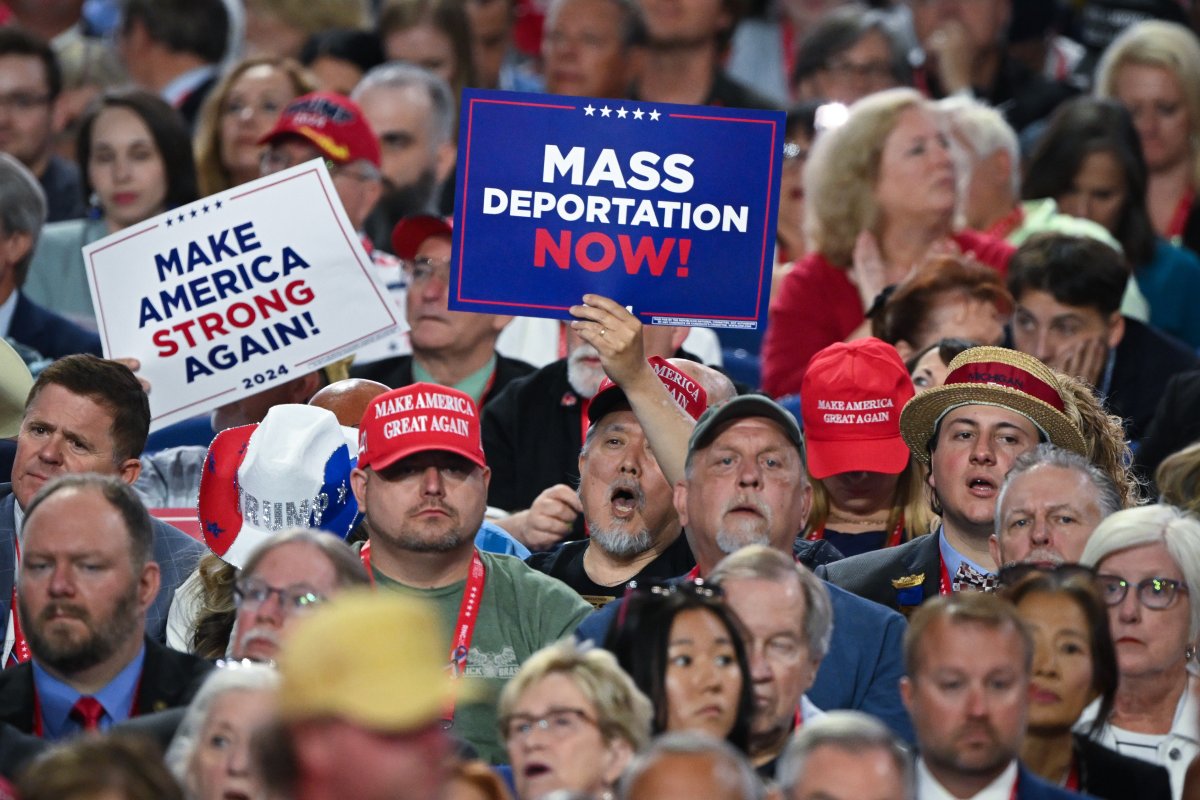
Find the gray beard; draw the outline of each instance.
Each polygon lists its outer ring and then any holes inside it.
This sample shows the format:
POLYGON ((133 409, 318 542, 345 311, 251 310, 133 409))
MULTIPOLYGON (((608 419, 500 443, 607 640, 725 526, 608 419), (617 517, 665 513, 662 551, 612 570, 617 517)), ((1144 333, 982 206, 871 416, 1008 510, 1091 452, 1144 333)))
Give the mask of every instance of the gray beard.
POLYGON ((615 558, 626 559, 640 555, 650 550, 654 543, 650 533, 646 528, 633 532, 610 529, 589 528, 590 540, 605 553, 615 558))
POLYGON ((729 555, 747 546, 756 545, 770 546, 769 536, 765 532, 759 533, 734 532, 722 529, 717 532, 715 540, 718 548, 722 553, 729 555))
POLYGON ((599 368, 594 368, 583 364, 582 359, 586 357, 599 357, 598 351, 590 345, 585 343, 578 346, 568 357, 567 368, 568 381, 572 389, 582 397, 593 398, 606 374, 599 368))

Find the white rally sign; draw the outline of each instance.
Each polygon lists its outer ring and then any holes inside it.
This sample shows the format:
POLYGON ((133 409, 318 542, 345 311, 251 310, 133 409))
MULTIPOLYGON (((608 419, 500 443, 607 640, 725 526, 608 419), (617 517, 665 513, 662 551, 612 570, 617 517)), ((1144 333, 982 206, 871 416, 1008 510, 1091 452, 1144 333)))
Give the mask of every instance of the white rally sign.
POLYGON ((152 430, 210 410, 317 369, 395 331, 397 320, 393 304, 370 274, 371 262, 346 216, 324 163, 318 159, 197 201, 128 228, 85 247, 83 253, 104 351, 110 357, 135 357, 142 363, 139 375, 149 381, 152 430))

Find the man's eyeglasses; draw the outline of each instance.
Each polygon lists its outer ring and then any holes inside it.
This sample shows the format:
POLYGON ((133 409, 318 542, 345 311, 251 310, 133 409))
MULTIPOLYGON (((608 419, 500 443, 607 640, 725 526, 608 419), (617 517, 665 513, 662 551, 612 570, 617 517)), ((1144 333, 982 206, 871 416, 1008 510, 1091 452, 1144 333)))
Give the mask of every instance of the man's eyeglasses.
POLYGON ((246 578, 236 583, 234 589, 235 603, 241 608, 255 609, 267 602, 271 595, 277 595, 279 603, 285 614, 308 611, 325 600, 324 596, 306 587, 300 586, 293 586, 281 588, 272 587, 264 581, 254 578, 246 578))
POLYGON ((410 284, 423 284, 435 277, 444 282, 449 282, 449 269, 450 265, 448 260, 431 258, 427 256, 418 256, 417 258, 403 261, 402 268, 410 284))
POLYGON ((1188 593, 1188 588, 1182 581, 1158 577, 1147 578, 1135 584, 1130 582, 1119 576, 1102 574, 1097 577, 1106 604, 1110 606, 1120 605, 1125 599, 1130 588, 1134 589, 1139 602, 1148 609, 1161 610, 1171 607, 1180 593, 1188 593))
POLYGON ((581 709, 565 707, 552 708, 540 717, 524 714, 515 714, 501 720, 501 729, 506 741, 521 741, 535 730, 550 733, 553 738, 568 736, 588 725, 598 726, 598 722, 581 709))

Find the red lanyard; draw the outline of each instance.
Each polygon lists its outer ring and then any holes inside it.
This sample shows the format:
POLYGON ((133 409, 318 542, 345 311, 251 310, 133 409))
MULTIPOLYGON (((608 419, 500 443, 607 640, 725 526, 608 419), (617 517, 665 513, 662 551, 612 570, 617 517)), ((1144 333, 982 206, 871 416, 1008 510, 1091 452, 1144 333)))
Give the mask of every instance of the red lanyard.
POLYGON ((945 560, 939 551, 940 574, 939 595, 946 595, 951 594, 953 590, 945 560))
POLYGON ((1073 756, 1064 786, 1068 791, 1080 792, 1080 778, 1077 760, 1073 756))
MULTIPOLYGON (((459 610, 450 651, 448 664, 452 677, 456 679, 464 674, 474 630, 477 621, 486 580, 486 568, 477 548, 474 552, 459 610)), ((372 586, 375 586, 375 579, 371 564, 371 544, 367 541, 359 552, 372 586)), ((454 707, 452 702, 443 719, 448 728, 452 722, 454 715, 454 707)))
POLYGON ((1169 240, 1175 240, 1183 234, 1185 226, 1195 199, 1195 193, 1194 189, 1189 188, 1181 198, 1163 236, 1169 240))
MULTIPOLYGON (((903 513, 902 512, 895 527, 885 542, 884 548, 894 547, 900 544, 905 522, 903 513)), ((825 525, 823 524, 810 532, 807 537, 810 540, 823 540, 825 537, 825 525)))
MULTIPOLYGON (((20 663, 26 663, 32 656, 26 639, 23 633, 18 612, 17 582, 14 577, 11 595, 10 606, 14 637, 14 642, 10 657, 20 663)), ((14 544, 15 560, 19 569, 20 557, 19 543, 14 536, 14 544)))
POLYGON ((987 235, 997 239, 1006 239, 1022 222, 1024 218, 1024 213, 1021 205, 1016 205, 1014 209, 995 223, 984 232, 987 235))

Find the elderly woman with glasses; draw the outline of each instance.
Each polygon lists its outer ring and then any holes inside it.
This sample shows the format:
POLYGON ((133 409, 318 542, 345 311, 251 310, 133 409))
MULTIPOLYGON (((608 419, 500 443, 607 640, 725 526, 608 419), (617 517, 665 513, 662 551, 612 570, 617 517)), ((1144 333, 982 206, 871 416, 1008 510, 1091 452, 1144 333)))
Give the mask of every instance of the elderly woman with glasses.
POLYGON ((1106 605, 1117 655, 1119 685, 1111 713, 1104 719, 1096 703, 1084 712, 1079 725, 1088 726, 1099 716, 1104 724, 1096 740, 1113 750, 1166 767, 1170 773, 1174 798, 1181 797, 1186 767, 1200 751, 1200 679, 1193 674, 1197 636, 1200 631, 1200 520, 1172 506, 1150 505, 1117 512, 1104 520, 1091 535, 1080 561, 1095 568, 1106 605))
POLYGON ((580 792, 595 796, 607 795, 635 753, 649 741, 651 710, 650 702, 620 668, 611 653, 565 639, 534 654, 502 691, 499 702, 501 730, 512 767, 514 783, 520 800, 534 800, 555 791, 580 792))

